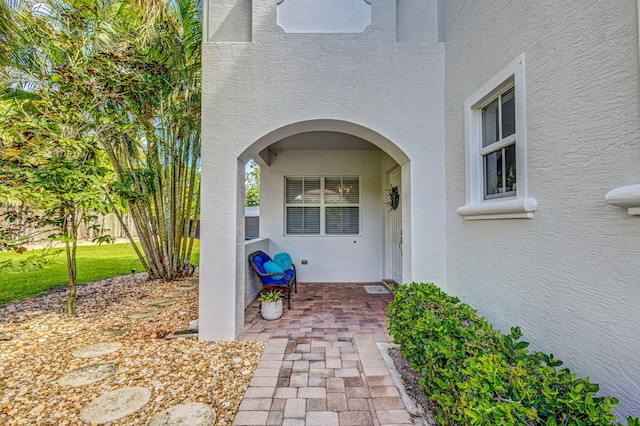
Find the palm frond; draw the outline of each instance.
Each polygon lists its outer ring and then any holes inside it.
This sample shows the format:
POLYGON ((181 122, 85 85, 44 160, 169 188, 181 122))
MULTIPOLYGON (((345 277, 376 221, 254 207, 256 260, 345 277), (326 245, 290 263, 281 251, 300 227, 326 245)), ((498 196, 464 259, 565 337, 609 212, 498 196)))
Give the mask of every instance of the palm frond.
POLYGON ((5 63, 9 57, 10 47, 9 41, 13 36, 17 30, 17 28, 13 20, 12 13, 12 9, 8 3, 4 0, 0 0, 0 62, 5 63))

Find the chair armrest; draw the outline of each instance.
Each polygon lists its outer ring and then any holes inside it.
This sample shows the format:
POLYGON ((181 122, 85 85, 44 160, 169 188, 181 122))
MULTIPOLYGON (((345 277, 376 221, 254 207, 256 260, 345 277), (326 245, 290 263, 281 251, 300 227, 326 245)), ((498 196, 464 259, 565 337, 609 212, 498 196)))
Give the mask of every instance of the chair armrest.
POLYGON ((285 273, 283 272, 263 273, 256 268, 254 266, 254 270, 259 276, 266 277, 274 276, 278 275, 282 275, 285 273))

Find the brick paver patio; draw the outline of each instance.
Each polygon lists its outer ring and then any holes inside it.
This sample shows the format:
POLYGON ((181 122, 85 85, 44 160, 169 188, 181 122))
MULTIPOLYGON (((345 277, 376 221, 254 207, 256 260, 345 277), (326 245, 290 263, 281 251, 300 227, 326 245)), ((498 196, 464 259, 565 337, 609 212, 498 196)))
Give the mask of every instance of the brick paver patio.
POLYGON ((298 283, 298 294, 292 294, 292 310, 285 309, 281 319, 274 321, 262 320, 259 311, 259 302, 255 301, 246 311, 247 328, 240 339, 247 341, 267 341, 267 346, 237 414, 234 425, 392 425, 413 424, 375 342, 391 341, 384 324, 387 304, 394 298, 391 294, 366 294, 362 284, 350 283, 298 283))

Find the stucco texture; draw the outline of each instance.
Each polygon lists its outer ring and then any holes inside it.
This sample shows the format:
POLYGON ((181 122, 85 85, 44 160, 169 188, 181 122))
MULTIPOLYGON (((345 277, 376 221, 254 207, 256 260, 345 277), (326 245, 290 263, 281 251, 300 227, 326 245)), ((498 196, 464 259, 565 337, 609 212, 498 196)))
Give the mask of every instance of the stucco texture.
MULTIPOLYGON (((396 1, 372 2, 372 24, 361 34, 286 34, 276 24, 276 2, 211 0, 208 11, 219 11, 218 6, 229 9, 229 19, 239 21, 237 35, 233 24, 225 21, 223 42, 218 42, 220 24, 207 18, 203 44, 202 237, 200 325, 201 339, 235 338, 242 330, 242 304, 245 267, 242 222, 242 202, 244 163, 276 141, 267 137, 283 129, 301 132, 333 129, 313 127, 320 123, 344 123, 375 138, 365 139, 375 144, 382 142, 384 151, 402 165, 405 257, 403 261, 403 274, 406 281, 419 276, 434 276, 442 283, 445 277, 445 229, 443 204, 445 199, 443 130, 444 48, 437 38, 435 10, 436 1, 412 2, 423 18, 423 27, 415 38, 403 31, 404 42, 396 42, 396 1), (247 22, 251 22, 252 32, 249 43, 245 30, 247 22), (250 19, 246 15, 247 5, 252 6, 250 19)), ((339 237, 331 244, 318 246, 313 258, 341 251, 339 237)), ((374 274, 362 270, 358 277, 363 280, 374 274)), ((338 269, 331 281, 344 281, 338 269)), ((383 195, 382 180, 378 173, 379 195, 383 195)), ((261 208, 261 216, 270 213, 261 208)), ((282 137, 294 135, 283 131, 282 137)), ((271 237, 261 230, 261 237, 271 237)))
POLYGON ((600 384, 602 393, 620 398, 619 418, 640 415, 640 331, 640 244, 640 219, 605 203, 604 196, 610 189, 640 182, 640 92, 640 80, 638 72, 638 4, 634 1, 504 1, 482 2, 448 0, 441 3, 446 50, 445 71, 445 110, 447 182, 447 289, 475 307, 503 332, 513 325, 521 325, 534 350, 541 350, 565 361, 565 367, 600 384), (465 202, 465 144, 463 106, 465 99, 523 51, 526 56, 526 77, 528 194, 539 202, 533 219, 466 221, 455 213, 465 202))

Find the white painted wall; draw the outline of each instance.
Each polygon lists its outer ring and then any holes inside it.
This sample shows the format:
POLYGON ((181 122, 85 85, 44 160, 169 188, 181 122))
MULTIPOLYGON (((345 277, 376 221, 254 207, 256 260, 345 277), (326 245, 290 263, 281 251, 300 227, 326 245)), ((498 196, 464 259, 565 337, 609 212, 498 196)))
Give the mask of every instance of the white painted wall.
MULTIPOLYGON (((359 136, 375 144, 385 144, 385 151, 403 165, 403 210, 405 214, 405 242, 408 252, 404 275, 406 280, 432 277, 442 283, 445 277, 445 219, 442 207, 445 198, 443 128, 444 48, 436 39, 437 13, 425 14, 419 33, 425 36, 413 37, 403 31, 406 42, 396 43, 396 0, 372 1, 372 24, 361 34, 286 34, 276 25, 276 1, 209 0, 205 8, 203 53, 202 200, 200 338, 210 340, 233 339, 243 331, 241 296, 245 271, 242 198, 244 163, 275 141, 268 138, 281 131, 283 137, 298 133, 291 130, 299 122, 301 130, 318 130, 317 125, 330 123, 355 129, 359 136), (251 38, 245 32, 248 22, 252 28, 251 38), (247 4, 252 4, 252 16, 247 16, 247 4)), ((436 0, 426 0, 434 13, 436 0)))
POLYGON ((261 236, 270 240, 271 255, 284 250, 291 254, 297 269, 298 282, 369 282, 378 281, 383 278, 384 214, 384 201, 381 195, 382 185, 380 167, 383 153, 379 150, 371 151, 329 151, 290 150, 279 152, 270 167, 261 168, 261 236), (359 176, 361 180, 360 184, 361 236, 284 236, 284 176, 359 176), (309 261, 306 265, 301 264, 302 259, 309 261))
POLYGON ((608 1, 506 1, 481 2, 449 0, 442 2, 446 43, 446 141, 448 290, 480 310, 494 324, 505 332, 511 325, 520 325, 532 347, 558 356, 574 372, 600 384, 602 392, 620 398, 619 415, 640 415, 640 328, 640 218, 627 215, 626 210, 605 204, 604 196, 610 189, 640 182, 640 92, 637 8, 636 0, 608 1), (465 203, 463 103, 474 91, 522 52, 526 52, 527 111, 529 194, 539 202, 532 220, 464 221, 455 211, 465 203))
MULTIPOLYGON (((404 242, 408 252, 403 267, 404 281, 434 281, 479 309, 500 329, 520 324, 534 348, 553 353, 578 374, 590 376, 605 392, 621 399, 620 415, 640 415, 640 369, 636 368, 640 345, 640 279, 640 218, 627 215, 626 210, 606 204, 603 197, 610 189, 640 182, 640 93, 637 4, 632 0, 480 2, 457 0, 440 1, 442 10, 436 10, 436 0, 373 0, 371 25, 361 34, 285 34, 276 24, 276 1, 210 0, 206 2, 203 54, 203 161, 200 332, 201 339, 234 339, 242 330, 245 268, 242 203, 244 163, 277 140, 305 131, 334 130, 354 134, 383 148, 402 168, 404 242), (532 220, 464 221, 455 211, 465 203, 463 103, 473 92, 523 51, 527 57, 528 190, 539 206, 532 220), (437 36, 446 39, 446 53, 437 36)), ((270 216, 269 233, 279 231, 272 249, 309 254, 310 265, 300 275, 324 280, 320 259, 335 250, 353 256, 353 242, 336 240, 311 251, 307 241, 295 245, 282 236, 282 203, 276 203, 276 216, 270 216)), ((355 249, 359 261, 371 254, 381 259, 380 235, 367 234, 376 248, 355 249)), ((384 166, 379 158, 377 171, 365 169, 384 184, 384 166)), ((268 175, 282 178, 284 171, 276 161, 268 175)), ((270 183, 270 191, 282 198, 281 184, 270 183)), ((320 165, 316 160, 303 163, 312 168, 320 165)), ((371 277, 385 273, 378 265, 371 277)))

